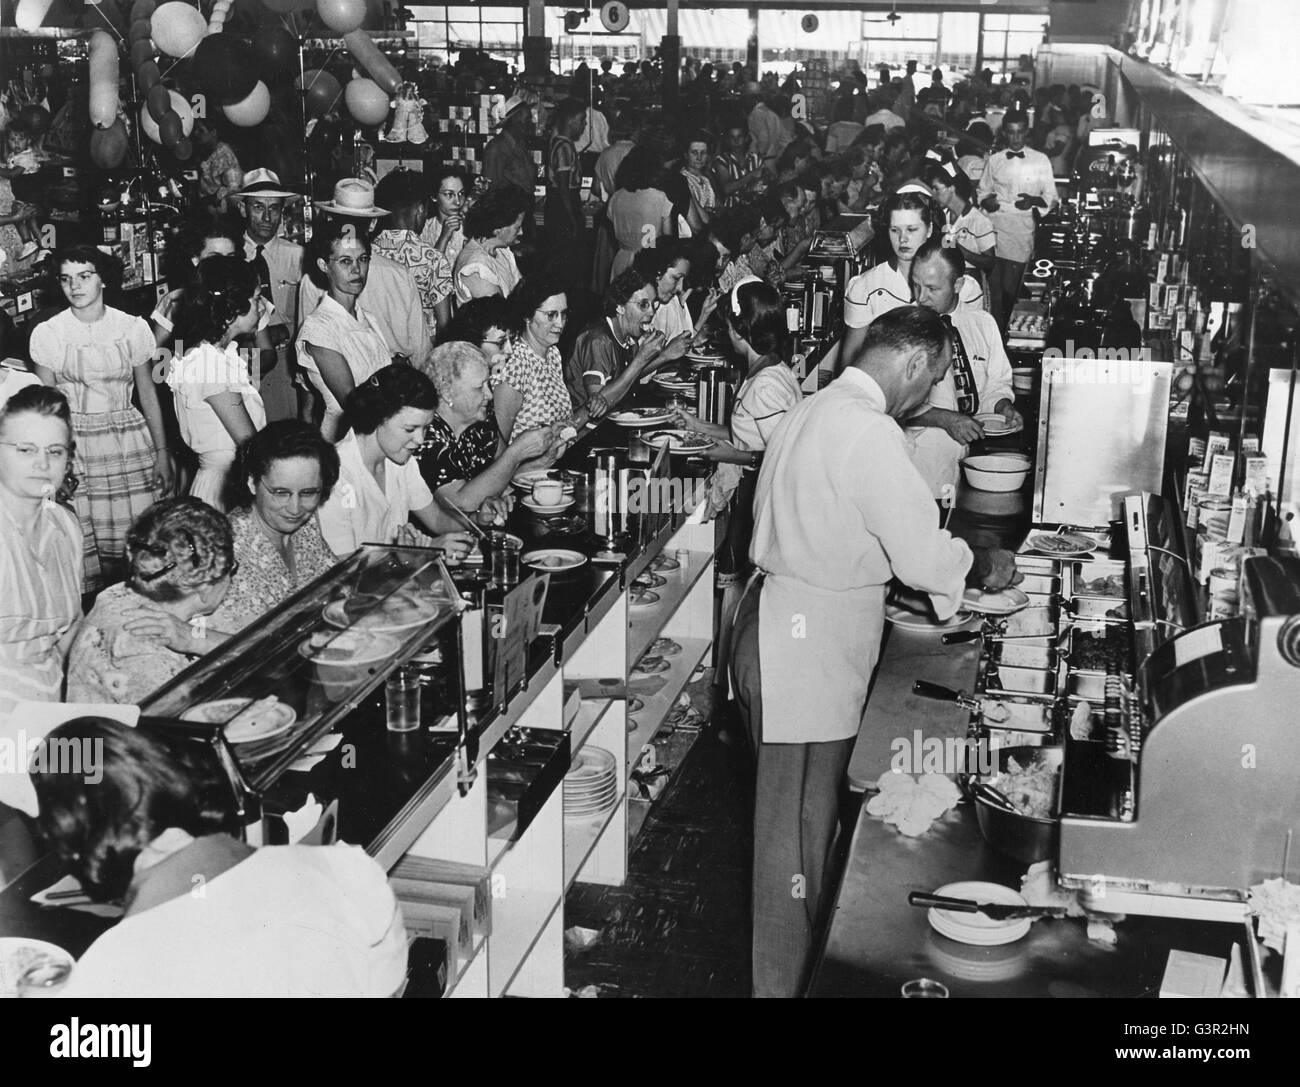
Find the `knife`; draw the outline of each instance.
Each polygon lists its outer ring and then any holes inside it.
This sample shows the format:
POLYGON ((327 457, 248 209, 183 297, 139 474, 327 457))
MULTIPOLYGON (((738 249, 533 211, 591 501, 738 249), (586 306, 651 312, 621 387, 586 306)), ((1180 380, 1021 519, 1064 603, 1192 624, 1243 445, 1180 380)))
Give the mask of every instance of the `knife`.
POLYGON ((1067 906, 1047 906, 1041 907, 979 902, 971 900, 913 891, 908 896, 909 905, 921 907, 931 907, 963 913, 981 913, 993 920, 1011 920, 1042 917, 1063 918, 1067 916, 1067 906))

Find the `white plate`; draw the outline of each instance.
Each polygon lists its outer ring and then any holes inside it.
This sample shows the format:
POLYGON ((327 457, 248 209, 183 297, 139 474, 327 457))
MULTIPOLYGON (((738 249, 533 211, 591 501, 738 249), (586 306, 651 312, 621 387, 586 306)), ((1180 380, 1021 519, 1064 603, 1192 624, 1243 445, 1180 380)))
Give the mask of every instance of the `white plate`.
POLYGON ((965 592, 963 600, 964 607, 969 610, 986 614, 1003 616, 1012 614, 1026 607, 1029 603, 1029 596, 1014 586, 995 592, 986 592, 973 588, 968 588, 965 592))
POLYGON ((521 505, 533 512, 544 515, 562 512, 574 504, 575 499, 571 497, 566 498, 557 504, 541 504, 534 501, 529 495, 521 499, 521 505))
POLYGON ((41 940, 18 937, 0 937, 0 998, 17 997, 19 982, 23 974, 32 967, 48 959, 58 963, 75 964, 75 958, 58 945, 41 940))
POLYGON ((565 549, 540 549, 525 553, 521 558, 522 563, 543 572, 560 572, 577 568, 585 564, 588 560, 586 556, 579 552, 565 549))
POLYGON ((702 452, 716 444, 713 439, 686 430, 659 430, 643 435, 642 440, 649 444, 656 446, 666 444, 672 453, 697 453, 702 452))
POLYGON ((892 624, 904 629, 927 633, 944 633, 962 629, 978 617, 974 612, 960 611, 948 621, 940 622, 926 615, 922 615, 896 605, 886 605, 885 618, 892 624))
POLYGON ((569 774, 573 774, 588 768, 603 771, 611 771, 615 769, 617 764, 615 756, 605 749, 588 745, 581 748, 571 761, 569 774))
POLYGON ((1009 426, 1004 417, 996 413, 982 413, 974 416, 975 421, 981 425, 987 437, 1003 436, 1018 433, 1023 430, 1023 421, 1009 426))
POLYGON ((575 487, 574 482, 565 475, 553 469, 535 469, 518 473, 511 481, 512 485, 522 491, 531 492, 534 483, 545 480, 561 482, 565 495, 570 496, 574 493, 575 487))
POLYGON ((633 669, 633 673, 639 675, 650 675, 660 673, 668 670, 671 666, 668 660, 660 658, 650 667, 646 668, 642 668, 640 661, 633 669))
POLYGON ((1077 533, 1042 533, 1029 537, 1028 544, 1030 549, 1059 558, 1075 558, 1087 556, 1097 550, 1099 544, 1090 538, 1077 533), (1065 545, 1072 545, 1067 550, 1065 545))
MULTIPOLYGON (((1033 918, 994 920, 981 913, 964 913, 935 907, 927 911, 927 918, 932 927, 943 935, 963 943, 981 946, 995 946, 1013 942, 1028 934, 1033 918)), ((978 902, 1019 906, 1027 905, 1026 900, 1016 892, 1002 885, 979 881, 963 881, 940 887, 933 893, 948 897, 970 899, 978 902)))
MULTIPOLYGON (((430 598, 430 605, 435 609, 426 614, 409 615, 400 618, 392 614, 392 605, 377 600, 372 609, 354 619, 347 614, 347 600, 338 600, 326 605, 322 612, 323 618, 333 626, 343 629, 353 629, 375 634, 400 632, 414 629, 430 622, 437 615, 437 607, 430 598)), ((409 606, 415 606, 415 602, 408 597, 403 597, 403 602, 409 602, 409 606)))
POLYGON ((328 668, 333 667, 348 668, 378 662, 396 654, 401 649, 401 643, 391 635, 349 630, 333 636, 328 643, 312 644, 319 634, 303 642, 299 648, 300 653, 318 666, 328 668))
POLYGON ((629 595, 629 602, 632 607, 646 607, 657 603, 660 599, 659 594, 650 589, 634 588, 629 595))
POLYGON ((181 719, 211 723, 228 722, 223 730, 228 741, 234 744, 261 741, 282 734, 294 725, 297 715, 293 708, 277 700, 270 701, 250 715, 241 718, 238 716, 256 700, 245 698, 228 698, 202 703, 192 707, 181 714, 181 719))
POLYGON ((650 426, 658 426, 669 421, 671 417, 670 413, 660 408, 633 408, 615 412, 608 416, 609 421, 619 426, 632 428, 650 426))

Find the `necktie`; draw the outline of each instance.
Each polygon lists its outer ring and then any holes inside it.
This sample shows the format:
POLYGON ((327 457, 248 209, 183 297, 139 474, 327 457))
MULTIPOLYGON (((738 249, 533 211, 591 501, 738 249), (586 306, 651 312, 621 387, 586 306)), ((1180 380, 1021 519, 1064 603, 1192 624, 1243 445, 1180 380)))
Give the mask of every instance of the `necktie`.
POLYGON ((260 286, 260 294, 269 301, 272 301, 270 272, 268 263, 264 255, 265 245, 258 244, 254 255, 249 262, 256 272, 260 286))
POLYGON ((1025 159, 1024 151, 1016 152, 1008 150, 1005 153, 1008 159, 1016 158, 1025 159))
POLYGON ((978 412, 979 399, 972 368, 960 334, 953 324, 950 317, 945 315, 942 320, 949 334, 952 345, 952 371, 956 395, 957 409, 961 414, 972 416, 978 412))

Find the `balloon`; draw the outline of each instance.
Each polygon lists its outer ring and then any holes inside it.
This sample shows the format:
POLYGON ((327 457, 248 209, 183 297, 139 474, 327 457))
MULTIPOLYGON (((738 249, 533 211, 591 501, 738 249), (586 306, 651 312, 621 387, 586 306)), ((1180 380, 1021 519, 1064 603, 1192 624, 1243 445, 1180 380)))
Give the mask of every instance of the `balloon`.
POLYGON ((143 65, 154 60, 154 51, 152 43, 147 39, 136 39, 130 47, 130 58, 133 69, 138 72, 143 65))
POLYGON ((270 95, 266 84, 259 80, 256 84, 252 93, 245 99, 239 102, 222 106, 225 116, 234 124, 241 127, 250 127, 260 124, 267 116, 270 106, 270 95))
POLYGON ((256 58, 248 43, 232 34, 221 33, 204 37, 194 55, 194 70, 200 86, 223 104, 242 101, 249 96, 258 81, 256 58))
POLYGON ((156 122, 160 122, 165 115, 172 109, 171 98, 171 93, 163 84, 158 83, 147 93, 146 106, 150 117, 156 122))
POLYGON ((388 95, 372 80, 364 78, 355 78, 348 83, 345 92, 345 101, 352 116, 360 124, 367 127, 377 126, 387 118, 390 107, 388 95))
POLYGON ((134 20, 131 24, 129 30, 129 39, 133 45, 142 42, 149 43, 152 32, 151 23, 148 18, 134 20))
POLYGON ((90 134, 90 155, 93 162, 102 169, 111 170, 122 164, 128 148, 128 136, 120 119, 107 129, 97 129, 90 134))
POLYGON ((396 93, 401 83, 401 79, 390 61, 378 48, 368 34, 360 29, 344 35, 344 41, 358 65, 369 75, 374 82, 390 96, 396 93))
POLYGON ((190 138, 183 137, 175 143, 171 150, 174 156, 181 161, 186 161, 192 156, 193 150, 193 144, 190 138))
MULTIPOLYGON (((169 91, 170 108, 164 118, 175 115, 181 127, 181 131, 177 133, 177 137, 189 135, 192 130, 194 121, 193 112, 189 102, 176 91, 169 91)), ((141 109, 139 119, 141 130, 149 139, 156 143, 161 143, 161 121, 155 123, 147 105, 141 109)))
POLYGON ((49 129, 51 122, 51 117, 48 111, 39 105, 32 104, 21 108, 16 115, 38 136, 46 133, 49 129))
POLYGON ((298 39, 282 27, 274 27, 261 30, 253 43, 253 49, 264 77, 272 77, 284 71, 288 66, 290 60, 296 58, 298 51, 298 39))
POLYGON ((173 57, 184 57, 191 53, 207 33, 207 22, 197 8, 178 0, 169 0, 154 11, 151 18, 152 38, 157 47, 164 53, 173 57))
POLYGON ((305 85, 306 111, 309 117, 322 117, 334 107, 342 93, 342 87, 334 76, 324 70, 316 69, 305 72, 301 78, 294 82, 302 89, 305 85))
POLYGON ((209 33, 217 33, 221 32, 228 17, 233 0, 217 0, 212 9, 207 28, 209 33))
POLYGON ((161 82, 161 72, 156 62, 151 60, 140 65, 137 71, 137 82, 141 92, 146 94, 161 82))
POLYGON ((156 9, 156 5, 155 0, 134 0, 131 10, 130 16, 133 21, 141 19, 148 20, 156 9))
POLYGON ((316 0, 316 10, 325 25, 339 34, 346 35, 360 27, 364 20, 366 12, 365 0, 316 0))
POLYGON ((181 117, 173 111, 169 111, 158 124, 159 134, 159 140, 163 146, 170 149, 175 146, 185 133, 181 117))
POLYGON ((88 45, 89 103, 90 117, 96 128, 106 129, 116 122, 119 103, 118 90, 119 56, 116 40, 105 31, 97 29, 92 32, 88 45))

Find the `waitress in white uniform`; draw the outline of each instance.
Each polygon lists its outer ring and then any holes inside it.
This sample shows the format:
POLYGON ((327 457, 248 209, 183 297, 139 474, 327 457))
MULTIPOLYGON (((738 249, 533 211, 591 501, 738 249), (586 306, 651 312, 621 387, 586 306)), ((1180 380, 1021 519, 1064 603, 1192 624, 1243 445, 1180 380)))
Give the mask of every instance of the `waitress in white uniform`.
POLYGON ((838 797, 880 649, 887 585, 894 576, 929 595, 940 620, 955 614, 967 581, 999 589, 1018 579, 1010 552, 972 550, 940 528, 929 489, 911 464, 898 420, 916 411, 952 360, 947 333, 937 314, 910 305, 881 316, 869 329, 864 345, 835 383, 790 411, 771 438, 757 484, 752 559, 757 570, 737 613, 732 677, 756 753, 753 895, 753 983, 755 996, 797 997, 806 984, 824 899, 826 873, 838 816, 838 797))

